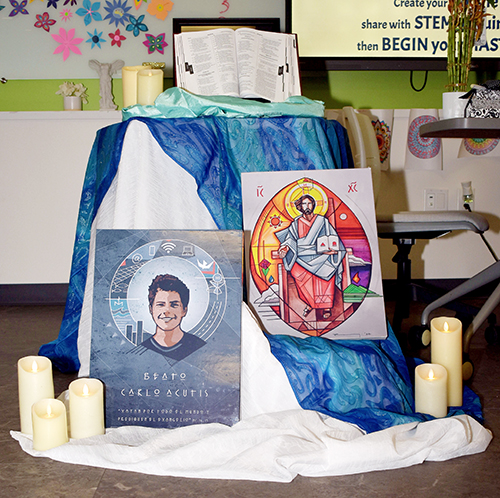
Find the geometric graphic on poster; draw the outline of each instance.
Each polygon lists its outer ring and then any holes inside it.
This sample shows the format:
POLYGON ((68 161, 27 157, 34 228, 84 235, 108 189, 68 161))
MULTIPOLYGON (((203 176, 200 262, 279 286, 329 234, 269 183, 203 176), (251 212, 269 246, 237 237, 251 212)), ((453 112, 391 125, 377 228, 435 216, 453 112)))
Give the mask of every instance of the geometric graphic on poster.
POLYGON ((106 426, 136 425, 156 427, 176 427, 201 423, 215 422, 232 425, 239 419, 240 339, 242 288, 242 235, 241 231, 165 230, 98 230, 96 234, 95 264, 90 367, 90 375, 104 382, 106 394, 106 426))
MULTIPOLYGON (((301 177, 276 190, 260 210, 254 212, 255 222, 250 224, 251 232, 248 255, 248 265, 251 284, 250 298, 251 303, 271 329, 271 334, 280 321, 298 337, 315 336, 335 337, 337 328, 343 327, 343 332, 337 335, 351 335, 358 338, 362 333, 349 331, 348 322, 352 321, 365 301, 376 300, 383 306, 379 273, 374 280, 374 272, 378 267, 375 263, 370 241, 358 216, 343 199, 320 181, 305 177, 301 177)), ((381 327, 380 336, 385 337, 385 322, 381 327)), ((347 187, 354 191, 358 188, 356 182, 347 187)))
POLYGON ((145 340, 154 335, 156 325, 145 301, 140 294, 145 285, 153 283, 153 277, 161 272, 161 268, 167 263, 173 268, 172 273, 184 282, 197 299, 196 309, 185 319, 184 326, 192 334, 206 341, 215 331, 225 311, 226 303, 226 292, 224 275, 212 256, 199 247, 184 240, 162 239, 148 243, 129 254, 117 270, 111 282, 109 303, 111 312, 116 325, 128 341, 138 346, 145 340))
POLYGON ((420 159, 431 159, 439 154, 441 146, 441 140, 438 138, 429 138, 421 137, 419 130, 422 125, 437 121, 436 117, 429 115, 421 115, 413 119, 409 127, 407 140, 408 148, 412 155, 420 159))
POLYGON ((463 144, 466 150, 469 154, 478 156, 487 154, 494 150, 497 146, 499 142, 499 139, 486 139, 472 138, 464 139, 463 144))
POLYGON ((388 160, 390 155, 391 135, 391 125, 387 124, 382 120, 377 119, 372 121, 372 125, 374 128, 380 153, 380 161, 382 165, 388 160))

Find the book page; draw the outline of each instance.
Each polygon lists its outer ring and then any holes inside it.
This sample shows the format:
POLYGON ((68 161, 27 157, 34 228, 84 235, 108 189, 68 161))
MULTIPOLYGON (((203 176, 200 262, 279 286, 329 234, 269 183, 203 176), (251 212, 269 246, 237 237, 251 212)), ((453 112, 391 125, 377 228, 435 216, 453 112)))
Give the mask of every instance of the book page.
POLYGON ((217 95, 239 96, 238 87, 236 57, 234 38, 234 31, 230 29, 218 29, 208 31, 188 32, 175 35, 174 40, 176 51, 176 69, 177 85, 195 94, 208 96, 217 95))
POLYGON ((242 97, 252 98, 256 97, 278 102, 286 99, 292 95, 301 95, 301 90, 296 39, 295 35, 269 32, 241 28, 236 31, 236 47, 238 59, 238 66, 240 93, 242 97))
POLYGON ((241 97, 256 97, 278 102, 286 99, 286 73, 287 41, 288 35, 261 31, 245 28, 241 28, 236 31, 236 48, 238 56, 238 67, 240 91, 241 97))

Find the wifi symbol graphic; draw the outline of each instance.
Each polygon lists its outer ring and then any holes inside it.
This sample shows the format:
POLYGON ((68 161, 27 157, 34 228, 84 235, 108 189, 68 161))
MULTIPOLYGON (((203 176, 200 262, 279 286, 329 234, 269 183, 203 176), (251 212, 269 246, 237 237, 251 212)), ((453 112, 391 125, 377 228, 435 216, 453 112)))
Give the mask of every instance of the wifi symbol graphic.
POLYGON ((174 243, 170 242, 166 242, 161 245, 161 247, 168 253, 170 253, 176 246, 174 243))

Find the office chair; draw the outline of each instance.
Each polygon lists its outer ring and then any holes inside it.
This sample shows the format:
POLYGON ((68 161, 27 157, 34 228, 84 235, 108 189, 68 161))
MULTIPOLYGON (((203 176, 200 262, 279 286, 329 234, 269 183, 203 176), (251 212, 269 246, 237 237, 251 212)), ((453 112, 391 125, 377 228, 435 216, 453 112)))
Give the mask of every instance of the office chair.
MULTIPOLYGON (((391 239, 398 249, 392 260, 397 264, 396 303, 392 325, 396 334, 400 334, 403 319, 409 316, 410 304, 416 294, 423 300, 429 301, 429 295, 422 295, 423 289, 412 284, 410 252, 417 239, 433 239, 457 230, 469 230, 482 235, 489 227, 488 221, 482 215, 464 210, 458 211, 411 211, 395 213, 388 215, 377 215, 377 229, 379 238, 391 239)), ((340 113, 329 115, 340 121, 347 130, 354 161, 356 167, 370 167, 372 171, 375 203, 379 194, 381 176, 379 150, 374 130, 369 116, 357 112, 351 107, 344 107, 340 113)), ((462 304, 458 305, 453 301, 473 290, 500 277, 500 262, 497 272, 492 274, 484 275, 485 270, 443 296, 431 302, 424 310, 421 320, 421 326, 411 330, 408 339, 412 346, 424 347, 430 343, 429 318, 430 313, 439 307, 444 306, 471 316, 476 314, 477 310, 462 304)), ((475 317, 485 319, 500 300, 500 285, 495 305, 490 304, 487 308, 475 317)), ((473 332, 467 332, 463 350, 468 354, 468 348, 473 332)), ((476 325, 475 331, 480 325, 476 325)), ((472 366, 466 368, 471 370, 472 366)))

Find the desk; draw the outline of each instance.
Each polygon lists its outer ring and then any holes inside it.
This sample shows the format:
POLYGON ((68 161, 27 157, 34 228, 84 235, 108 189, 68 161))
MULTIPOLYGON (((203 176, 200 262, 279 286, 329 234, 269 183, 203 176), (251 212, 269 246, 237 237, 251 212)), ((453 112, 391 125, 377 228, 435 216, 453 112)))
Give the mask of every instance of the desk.
POLYGON ((500 119, 464 118, 454 118, 450 119, 445 119, 422 125, 420 129, 420 137, 429 138, 500 138, 500 119))

